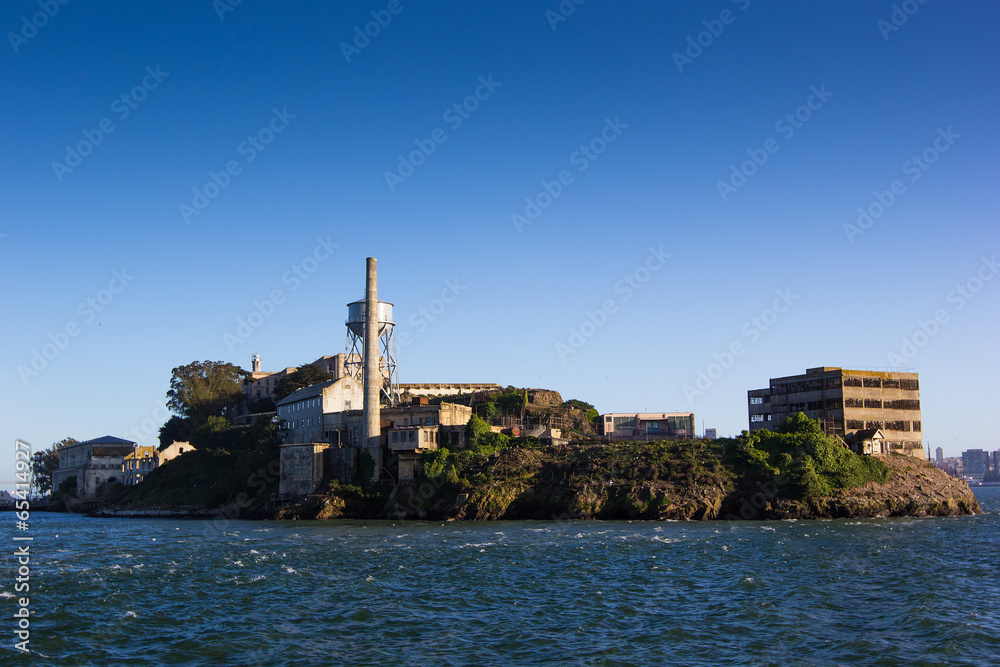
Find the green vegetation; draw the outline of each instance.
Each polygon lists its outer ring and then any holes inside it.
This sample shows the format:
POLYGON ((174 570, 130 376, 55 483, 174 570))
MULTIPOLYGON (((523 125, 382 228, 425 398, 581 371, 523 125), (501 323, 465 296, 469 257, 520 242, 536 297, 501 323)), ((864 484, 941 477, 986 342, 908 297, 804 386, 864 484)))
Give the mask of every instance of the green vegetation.
POLYGON ((802 412, 787 419, 777 433, 765 430, 751 434, 746 431, 731 443, 729 462, 743 473, 744 482, 751 484, 766 480, 775 482, 782 496, 801 499, 825 496, 838 489, 856 488, 869 482, 884 483, 889 479, 890 469, 884 462, 872 457, 855 454, 840 443, 836 437, 824 434, 818 421, 808 419, 802 412))
POLYGON ((58 468, 59 458, 59 450, 64 447, 79 442, 75 439, 69 437, 55 443, 48 449, 41 452, 38 458, 33 457, 31 463, 33 478, 38 492, 44 494, 52 491, 52 472, 58 468))
POLYGON ((197 449, 183 454, 150 472, 141 483, 128 489, 118 504, 127 506, 148 505, 179 505, 212 508, 234 504, 240 511, 262 506, 272 493, 277 493, 279 474, 279 434, 277 425, 264 418, 247 428, 232 428, 222 417, 212 417, 192 435, 192 442, 197 449))
POLYGON ((167 407, 177 414, 190 419, 195 427, 201 425, 211 416, 221 416, 229 408, 239 404, 244 399, 243 382, 249 373, 238 367, 224 362, 203 361, 173 368, 168 395, 167 407))

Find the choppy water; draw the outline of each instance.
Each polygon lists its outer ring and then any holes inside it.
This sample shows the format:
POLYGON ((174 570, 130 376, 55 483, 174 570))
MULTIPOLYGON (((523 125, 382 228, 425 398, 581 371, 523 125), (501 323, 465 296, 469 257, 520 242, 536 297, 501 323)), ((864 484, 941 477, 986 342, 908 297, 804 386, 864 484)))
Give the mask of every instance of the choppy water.
MULTIPOLYGON (((579 664, 664 665, 753 664, 997 665, 1000 657, 1000 488, 976 490, 986 514, 977 517, 736 523, 546 522, 466 523, 322 522, 231 522, 221 530, 208 522, 161 520, 103 520, 61 515, 33 514, 32 657, 17 656, 9 630, 0 653, 2 664, 101 665, 579 664)), ((5 609, 14 610, 12 566, 0 584, 5 609)))

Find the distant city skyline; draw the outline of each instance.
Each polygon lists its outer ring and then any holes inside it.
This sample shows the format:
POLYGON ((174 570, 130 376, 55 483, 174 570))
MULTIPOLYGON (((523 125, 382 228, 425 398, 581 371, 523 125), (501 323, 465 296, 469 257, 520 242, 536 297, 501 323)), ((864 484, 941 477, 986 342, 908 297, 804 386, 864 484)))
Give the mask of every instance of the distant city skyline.
MULTIPOLYGON (((996 160, 1000 7, 992 3, 829 2, 768 4, 745 0, 659 4, 540 3, 436 6, 402 0, 336 3, 50 3, 16 0, 1 7, 0 85, 9 118, 0 168, 6 204, 0 226, 0 268, 4 289, 3 440, 28 442, 38 451, 68 436, 82 441, 110 434, 156 445, 172 368, 200 360, 226 361, 249 369, 254 352, 271 371, 344 351, 347 304, 363 295, 365 256, 379 258, 379 297, 395 304, 399 382, 485 382, 550 389, 592 403, 601 413, 694 412, 697 425, 731 437, 748 428, 747 391, 815 366, 918 371, 925 447, 948 455, 1000 446, 987 416, 997 400, 1000 246, 996 160)), ((0 481, 14 480, 14 455, 0 469, 0 481)))

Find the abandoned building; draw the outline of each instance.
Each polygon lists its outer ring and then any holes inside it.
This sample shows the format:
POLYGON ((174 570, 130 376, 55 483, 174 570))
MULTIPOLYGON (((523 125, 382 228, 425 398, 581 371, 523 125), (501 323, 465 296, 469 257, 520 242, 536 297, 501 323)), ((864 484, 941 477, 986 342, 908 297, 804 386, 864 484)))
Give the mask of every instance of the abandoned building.
POLYGON ((818 419, 826 433, 840 436, 857 451, 867 448, 872 451, 861 453, 897 453, 927 459, 923 448, 918 373, 852 370, 835 367, 818 367, 807 370, 805 374, 770 379, 768 388, 748 391, 749 428, 751 432, 765 429, 776 430, 787 417, 802 412, 811 419, 818 419))

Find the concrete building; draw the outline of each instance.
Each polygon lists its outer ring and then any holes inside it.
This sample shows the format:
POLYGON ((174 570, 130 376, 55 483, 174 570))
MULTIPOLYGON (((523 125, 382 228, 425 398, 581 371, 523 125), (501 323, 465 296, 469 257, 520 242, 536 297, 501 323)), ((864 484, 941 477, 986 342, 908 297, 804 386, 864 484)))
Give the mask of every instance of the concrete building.
POLYGON ((704 434, 704 438, 713 440, 717 438, 717 428, 706 428, 704 434))
MULTIPOLYGON (((274 399, 274 391, 277 384, 281 379, 297 371, 297 367, 287 367, 279 371, 261 371, 261 358, 259 354, 254 354, 252 358, 252 369, 249 377, 244 383, 244 393, 248 402, 269 398, 274 399)), ((325 355, 310 363, 321 368, 325 372, 330 373, 335 380, 345 376, 345 368, 348 360, 344 353, 333 355, 325 355)))
POLYGON ((598 422, 599 434, 605 437, 623 439, 690 438, 695 437, 694 427, 695 423, 694 413, 608 413, 601 416, 598 422))
POLYGON ((495 383, 399 383, 399 390, 401 395, 409 394, 410 397, 431 397, 452 396, 462 394, 470 394, 482 392, 502 391, 503 387, 495 383))
POLYGON ((158 452, 158 466, 163 464, 185 453, 196 450, 189 442, 183 441, 174 441, 169 446, 158 452))
POLYGON ((159 461, 158 453, 155 446, 135 446, 133 452, 124 457, 123 466, 122 483, 129 486, 133 486, 141 482, 150 471, 158 467, 159 461))
MULTIPOLYGON (((303 495, 311 493, 324 481, 335 480, 355 483, 360 453, 364 450, 364 416, 363 409, 349 409, 322 414, 322 437, 309 440, 319 432, 313 427, 286 429, 286 442, 281 447, 281 475, 279 487, 280 494, 303 495), (291 439, 297 437, 306 438, 300 441, 291 439)), ((473 412, 469 406, 446 403, 431 406, 423 399, 416 399, 411 404, 380 409, 381 454, 376 462, 382 473, 380 477, 400 481, 411 480, 420 473, 423 453, 440 447, 465 448, 465 428, 473 412)), ((298 420, 316 420, 313 406, 286 413, 289 417, 298 420)), ((318 397, 303 395, 302 400, 308 405, 318 397)))
POLYGON ((297 390, 277 403, 277 417, 284 425, 287 443, 340 442, 338 433, 343 427, 342 418, 332 416, 362 408, 364 397, 362 383, 351 377, 345 376, 338 379, 316 384, 297 390), (329 419, 325 415, 332 415, 329 419))
POLYGON ((101 484, 108 482, 121 482, 124 459, 134 451, 137 443, 108 435, 103 437, 78 443, 64 447, 59 450, 59 466, 52 474, 53 489, 58 490, 60 485, 67 479, 76 478, 77 498, 93 498, 101 484))
POLYGON ((944 458, 943 455, 943 450, 941 447, 937 447, 935 451, 935 460, 937 464, 942 463, 944 458))
POLYGON ((971 449, 962 452, 963 474, 966 478, 981 482, 990 470, 990 455, 987 451, 980 449, 971 449))
POLYGON ((836 367, 808 368, 805 374, 770 379, 769 388, 748 391, 749 428, 751 432, 764 429, 776 430, 787 417, 802 412, 812 419, 819 419, 826 433, 840 436, 850 444, 856 432, 875 429, 883 433, 888 451, 926 459, 922 441, 918 373, 849 370, 836 367))

